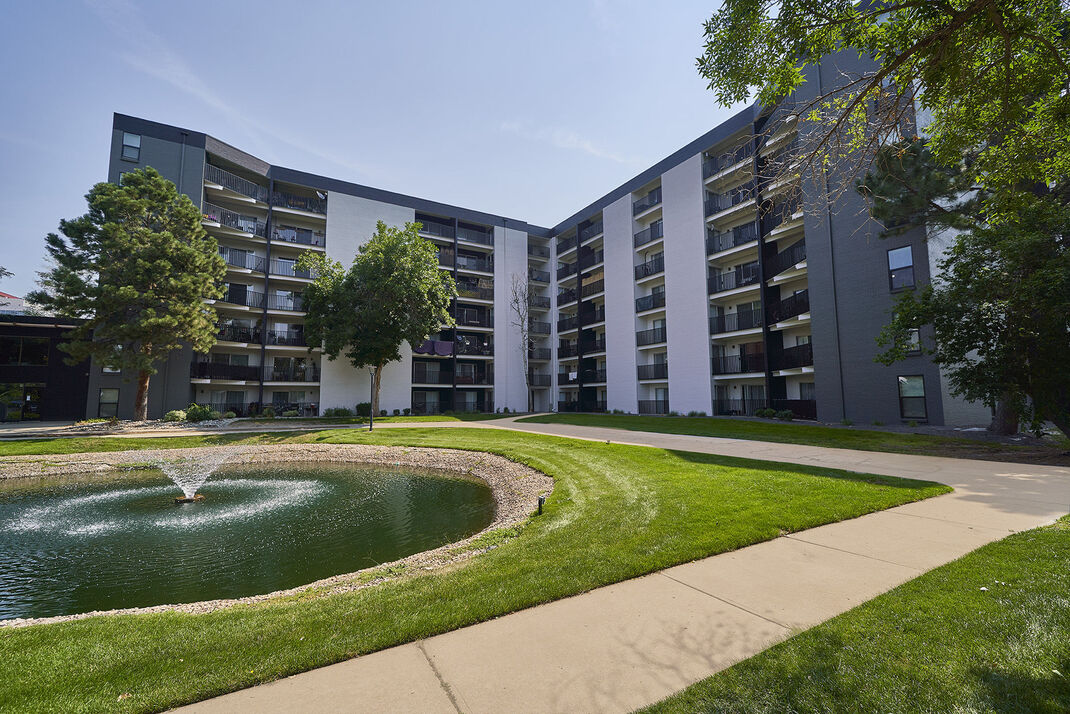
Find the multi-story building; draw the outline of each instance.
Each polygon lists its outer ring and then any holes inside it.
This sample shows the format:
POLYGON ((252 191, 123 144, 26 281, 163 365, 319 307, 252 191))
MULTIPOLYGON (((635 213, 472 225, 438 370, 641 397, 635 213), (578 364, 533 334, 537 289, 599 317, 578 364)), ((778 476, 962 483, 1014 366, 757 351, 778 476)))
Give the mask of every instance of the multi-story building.
MULTIPOLYGON (((785 164, 801 134, 808 130, 791 106, 749 107, 552 228, 266 164, 208 135, 118 114, 114 121, 109 181, 121 182, 123 171, 152 165, 198 204, 228 266, 226 296, 218 303, 220 340, 208 355, 175 354, 163 365, 149 392, 152 417, 195 401, 242 414, 268 405, 309 414, 369 400, 369 376, 340 359, 331 362, 304 340, 301 293, 312 278, 294 265, 303 251, 319 251, 348 265, 380 219, 392 225, 418 220, 424 236, 438 247, 439 266, 453 274, 458 287, 453 326, 444 328, 385 369, 380 406, 428 414, 445 411, 539 410, 748 415, 766 406, 825 421, 975 423, 986 421, 988 409, 950 398, 941 370, 920 353, 890 367, 875 363, 876 339, 898 292, 926 283, 936 259, 920 230, 882 241, 859 196, 846 195, 833 207, 785 164), (509 305, 515 279, 528 284, 528 344, 509 305)), ((120 389, 119 413, 132 412, 133 386, 121 387, 121 376, 93 370, 87 411, 95 416, 99 391, 120 389)), ((810 69, 813 81, 799 89, 798 102, 835 79, 824 66, 810 69)))

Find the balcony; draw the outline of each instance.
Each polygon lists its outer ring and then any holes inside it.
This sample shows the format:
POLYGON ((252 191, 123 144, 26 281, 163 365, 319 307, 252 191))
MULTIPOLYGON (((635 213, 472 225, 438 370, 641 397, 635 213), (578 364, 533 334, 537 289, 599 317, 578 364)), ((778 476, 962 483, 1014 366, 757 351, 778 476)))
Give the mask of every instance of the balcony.
POLYGON ((719 375, 754 373, 765 373, 765 355, 761 353, 756 354, 743 354, 714 357, 712 361, 712 374, 719 375))
POLYGON ((797 196, 785 202, 775 205, 761 217, 760 221, 761 225, 761 231, 763 235, 769 234, 785 222, 791 220, 791 217, 801 209, 801 199, 797 196))
POLYGON ((805 367, 813 365, 813 357, 812 344, 806 343, 784 349, 776 360, 774 369, 793 369, 805 367))
POLYGON ((440 247, 437 253, 438 257, 438 263, 440 267, 453 268, 456 264, 455 252, 452 249, 440 247))
POLYGON ((634 267, 634 275, 636 280, 640 280, 664 271, 664 255, 659 255, 651 259, 634 267))
POLYGON ((564 263, 558 265, 557 272, 557 276, 558 280, 562 280, 578 272, 578 263, 574 262, 566 264, 564 263))
POLYGON ((202 204, 202 220, 206 222, 217 223, 223 226, 245 233, 262 237, 266 237, 266 224, 254 216, 243 215, 237 212, 206 202, 202 204))
POLYGON ((483 311, 467 308, 457 308, 455 319, 458 326, 493 328, 493 323, 490 317, 483 311))
POLYGON ((264 272, 265 262, 265 258, 243 251, 234 251, 220 248, 220 254, 228 266, 260 272, 264 272))
POLYGON ((232 191, 264 203, 268 203, 269 193, 268 188, 247 180, 211 164, 205 164, 205 170, 204 179, 232 191))
POLYGON ((708 277, 710 294, 715 294, 757 284, 759 282, 758 265, 756 261, 744 265, 734 270, 719 273, 711 271, 708 277))
POLYGON ((529 308, 536 309, 549 309, 551 305, 551 301, 550 298, 545 296, 529 295, 528 301, 529 308))
POLYGON ((567 289, 558 291, 557 301, 559 306, 573 302, 577 300, 577 294, 575 289, 567 289))
POLYGON ((457 231, 457 239, 461 241, 465 241, 484 245, 493 246, 494 242, 493 232, 486 229, 462 226, 458 226, 457 231))
POLYGON ((605 306, 600 306, 592 309, 581 310, 578 317, 580 327, 585 326, 605 321, 605 306))
POLYGON ((570 343, 562 343, 558 349, 558 357, 563 359, 564 358, 576 357, 578 354, 578 347, 576 343, 570 343))
POLYGON ((600 250, 585 255, 581 255, 578 261, 579 270, 584 270, 602 262, 604 258, 604 251, 600 250))
POLYGON ((638 346, 646 346, 661 343, 666 341, 666 327, 656 327, 654 328, 636 332, 636 341, 638 346))
POLYGON ((493 356, 494 352, 493 345, 489 343, 469 342, 458 340, 455 345, 455 351, 458 356, 493 356))
POLYGON ((752 143, 749 142, 738 147, 734 150, 713 156, 708 156, 703 163, 703 178, 707 179, 722 171, 743 161, 753 155, 754 152, 752 143))
POLYGON ((303 196, 280 191, 274 191, 271 197, 271 205, 275 207, 304 211, 306 212, 326 215, 327 211, 327 201, 325 196, 321 197, 317 196, 313 197, 303 196))
POLYGON ((579 380, 577 373, 559 372, 558 375, 558 384, 564 386, 577 384, 579 380))
POLYGON ((440 356, 450 356, 454 354, 454 342, 442 340, 433 340, 427 339, 420 345, 412 348, 413 353, 418 354, 440 356))
POLYGON ((604 369, 600 369, 596 370, 586 370, 582 371, 581 379, 583 384, 594 384, 605 383, 607 380, 607 371, 604 369))
POLYGON ((604 228, 603 221, 600 220, 584 228, 579 232, 580 242, 584 242, 602 233, 604 228))
POLYGON ((789 410, 793 412, 794 416, 805 419, 816 420, 816 400, 810 399, 772 399, 772 408, 778 410, 789 410))
POLYGON ((221 301, 223 302, 236 305, 242 305, 261 309, 264 305, 264 293, 245 289, 244 287, 228 286, 221 301))
POLYGON ((708 229, 706 243, 707 255, 711 255, 753 242, 758 239, 758 230, 754 224, 748 224, 726 231, 717 232, 708 229))
POLYGON ((309 279, 313 277, 311 270, 304 268, 299 268, 294 261, 278 260, 272 260, 270 264, 270 274, 279 276, 309 279))
POLYGON ((458 254, 456 259, 457 269, 485 272, 493 272, 493 256, 481 257, 476 257, 462 254, 458 254))
POLYGON ((740 187, 732 190, 727 193, 708 195, 705 201, 705 215, 709 217, 732 208, 754 198, 754 182, 752 181, 740 187))
POLYGON ((638 405, 639 414, 644 415, 667 415, 669 412, 669 405, 668 400, 639 400, 638 405))
POLYGON ((529 242, 527 248, 528 255, 531 256, 541 258, 549 258, 550 254, 550 247, 529 242))
POLYGON ((583 285, 580 291, 580 296, 583 298, 587 298, 602 292, 604 291, 604 279, 599 279, 599 280, 583 285))
POLYGON ((303 311, 303 297, 300 295, 284 295, 274 294, 267 296, 267 309, 271 310, 294 311, 303 311))
POLYGON ((667 362, 660 363, 637 365, 637 376, 639 380, 667 380, 668 372, 667 362))
POLYGON ((578 401, 559 401, 557 409, 558 412, 577 412, 580 410, 578 401))
POLYGON ((549 387, 552 382, 552 376, 549 374, 533 373, 529 373, 529 379, 528 377, 529 386, 534 387, 549 387))
POLYGON ((234 325, 229 325, 221 324, 217 326, 217 332, 216 336, 218 341, 260 344, 262 333, 258 328, 234 325))
POLYGON ((475 385, 484 386, 493 385, 494 380, 492 372, 489 370, 463 370, 458 372, 455 377, 455 384, 460 385, 475 385))
POLYGON ((536 282, 549 283, 550 281, 550 275, 549 271, 538 270, 530 268, 528 270, 528 277, 530 281, 536 282))
POLYGON ((663 238, 664 234, 664 226, 663 221, 659 220, 650 225, 646 228, 634 234, 633 239, 633 246, 637 248, 663 238))
POLYGON ((721 416, 753 416, 756 410, 766 408, 767 404, 765 399, 714 399, 714 414, 721 416))
POLYGON ((557 321, 557 326, 558 332, 564 332, 576 329, 578 326, 578 316, 571 316, 569 317, 562 318, 557 321))
POLYGON ((528 351, 528 356, 529 360, 543 361, 547 361, 551 359, 552 355, 550 348, 530 348, 528 351))
POLYGON ((579 342, 579 350, 584 355, 592 353, 603 352, 606 350, 606 345, 605 336, 593 338, 581 338, 579 342))
POLYGON ((457 288, 458 297, 462 299, 466 298, 492 301, 494 298, 494 291, 492 287, 485 287, 475 286, 470 284, 458 283, 457 288))
POLYGON ((556 248, 557 255, 560 255, 576 247, 578 243, 576 235, 557 239, 556 248))
POLYGON ((289 382, 318 383, 320 380, 320 370, 314 366, 301 368, 287 367, 264 367, 264 380, 275 382, 289 382))
POLYGON ((325 246, 325 233, 308 229, 282 226, 273 229, 272 240, 282 242, 321 247, 325 246))
MULTIPOLYGON (((417 384, 453 385, 453 373, 445 370, 436 369, 437 363, 433 365, 428 365, 421 363, 413 362, 412 383, 417 384)), ((449 363, 444 363, 448 366, 449 363)))
POLYGON ((641 297, 635 300, 635 309, 637 313, 665 306, 665 292, 658 292, 647 296, 641 297))
POLYGON ((190 364, 190 377, 196 379, 228 380, 233 381, 260 381, 260 367, 253 365, 240 365, 206 361, 195 361, 190 364))
POLYGON ((533 333, 539 335, 549 335, 551 332, 551 324, 547 322, 532 320, 529 319, 528 326, 529 333, 533 333))
POLYGON ((303 331, 291 330, 272 330, 267 332, 267 339, 266 344, 270 346, 308 346, 303 331))
POLYGON ((769 266, 768 275, 775 276, 788 270, 806 259, 807 254, 805 240, 796 243, 777 254, 769 261, 769 266))
POLYGON ((419 232, 428 235, 453 240, 456 235, 452 224, 441 223, 425 219, 418 218, 417 222, 421 224, 419 232))
POLYGON ((712 316, 709 320, 711 334, 717 334, 762 327, 762 314, 760 310, 750 310, 739 310, 738 312, 712 316))
POLYGON ((633 215, 638 215, 662 202, 662 190, 660 186, 655 188, 640 198, 633 202, 633 215))
POLYGON ((810 308, 808 290, 803 290, 777 302, 769 306, 770 323, 773 324, 784 321, 803 314, 809 312, 810 308))

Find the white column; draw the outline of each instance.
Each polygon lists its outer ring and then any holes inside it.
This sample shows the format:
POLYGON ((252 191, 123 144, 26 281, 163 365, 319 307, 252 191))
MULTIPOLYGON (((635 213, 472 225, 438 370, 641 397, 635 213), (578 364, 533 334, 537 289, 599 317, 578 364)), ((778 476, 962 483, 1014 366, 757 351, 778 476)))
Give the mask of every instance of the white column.
POLYGON ((619 409, 633 414, 638 408, 638 387, 635 331, 636 327, 634 300, 634 263, 632 201, 629 193, 603 209, 606 332, 607 410, 619 409))

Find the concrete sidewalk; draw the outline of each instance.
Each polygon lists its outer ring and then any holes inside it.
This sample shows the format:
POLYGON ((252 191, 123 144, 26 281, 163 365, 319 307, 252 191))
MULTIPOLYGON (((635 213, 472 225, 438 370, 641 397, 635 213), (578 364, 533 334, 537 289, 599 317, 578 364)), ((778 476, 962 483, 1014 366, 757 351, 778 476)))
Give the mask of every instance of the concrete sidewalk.
POLYGON ((376 653, 186 707, 187 712, 282 712, 305 711, 399 712, 625 712, 656 701, 761 650, 799 630, 811 627, 922 573, 1009 534, 1049 523, 1070 510, 1070 469, 868 452, 793 445, 502 420, 448 425, 505 428, 565 436, 828 467, 939 481, 955 487, 955 493, 814 529, 673 568, 420 641, 376 653))

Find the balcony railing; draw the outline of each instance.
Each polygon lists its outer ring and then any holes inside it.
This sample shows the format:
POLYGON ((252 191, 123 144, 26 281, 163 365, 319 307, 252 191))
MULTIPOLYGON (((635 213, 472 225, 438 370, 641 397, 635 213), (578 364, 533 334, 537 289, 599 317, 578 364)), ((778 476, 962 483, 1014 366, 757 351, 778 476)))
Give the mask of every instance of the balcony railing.
POLYGON ((753 354, 730 355, 714 357, 712 363, 712 374, 717 375, 765 372, 765 357, 763 353, 753 354))
POLYGON ((579 232, 580 241, 583 242, 592 238, 602 233, 604 225, 602 220, 600 220, 586 227, 579 232))
POLYGON ((637 376, 639 380, 652 380, 657 379, 662 380, 667 379, 668 371, 667 362, 637 365, 637 376))
POLYGON ((481 327, 488 328, 493 327, 493 323, 489 316, 484 312, 479 310, 466 308, 459 308, 455 318, 458 325, 463 326, 481 327))
POLYGON ((229 266, 263 272, 265 265, 265 258, 251 254, 253 253, 232 251, 221 249, 220 254, 224 259, 225 263, 229 266))
POLYGON ((581 380, 583 384, 590 384, 605 383, 607 380, 607 372, 604 368, 597 370, 584 370, 581 375, 581 380))
POLYGON ((633 215, 637 215, 661 203, 662 201, 662 190, 660 186, 655 188, 637 200, 633 204, 633 215))
POLYGON ((604 251, 600 250, 579 257, 578 264, 580 270, 584 270, 602 262, 604 258, 604 251))
POLYGON ((791 268, 797 264, 805 260, 807 255, 805 240, 796 243, 777 254, 769 261, 769 268, 768 275, 775 276, 791 268))
POLYGON ((719 273, 711 271, 709 275, 709 289, 711 294, 722 292, 755 284, 759 282, 758 265, 756 261, 733 270, 719 273))
POLYGON ((659 220, 650 225, 646 228, 634 234, 633 239, 633 246, 637 248, 664 237, 664 226, 663 221, 659 220))
POLYGON ((531 348, 528 352, 529 360, 546 361, 550 360, 552 355, 550 348, 531 348))
POLYGON ((707 237, 706 246, 708 255, 710 255, 758 240, 758 229, 753 223, 737 227, 731 230, 719 232, 707 230, 707 237))
POLYGON ((579 382, 578 376, 576 373, 560 372, 558 374, 558 385, 573 385, 579 382))
POLYGON ((637 346, 644 346, 661 343, 666 341, 666 327, 657 327, 637 332, 636 335, 637 346))
POLYGON ((580 326, 585 326, 605 321, 605 306, 598 306, 597 308, 581 310, 578 317, 580 326))
POLYGON ((268 295, 267 304, 267 309, 272 310, 301 311, 304 309, 303 304, 303 297, 300 295, 281 295, 275 294, 273 295, 268 295))
POLYGON ((634 267, 634 273, 635 279, 639 280, 664 271, 664 255, 659 255, 651 259, 634 267))
POLYGON ((571 316, 569 317, 562 318, 557 321, 557 328, 559 332, 563 332, 575 329, 578 327, 578 316, 571 316))
POLYGON ((551 324, 548 322, 529 320, 528 327, 530 333, 549 335, 551 332, 551 324))
POLYGON ((722 416, 753 416, 756 410, 766 408, 767 404, 765 399, 714 399, 714 414, 722 416))
POLYGON ((641 312, 665 306, 665 296, 664 292, 658 292, 647 296, 641 297, 635 300, 635 306, 636 312, 641 312))
POLYGON ((313 367, 298 368, 290 367, 264 367, 264 381, 285 382, 319 383, 320 379, 320 369, 313 367))
POLYGON ((455 235, 454 227, 449 224, 440 223, 424 219, 416 221, 422 224, 418 232, 442 238, 453 239, 455 235))
POLYGON ((559 401, 557 410, 560 412, 579 412, 579 401, 559 401))
POLYGON ((493 272, 493 256, 483 257, 477 257, 458 254, 456 258, 458 269, 486 272, 493 272))
POLYGON ((604 278, 596 281, 588 283, 582 286, 580 292, 581 297, 586 298, 590 297, 604 291, 604 278))
POLYGON ((530 268, 528 270, 528 277, 530 281, 548 283, 550 282, 550 275, 549 271, 538 270, 530 268))
POLYGON ((551 301, 549 297, 543 296, 529 295, 528 300, 529 307, 535 309, 549 309, 551 305, 551 301))
POLYGON ((558 357, 563 358, 576 357, 579 352, 577 343, 566 343, 560 345, 558 349, 558 357))
POLYGON ((282 226, 273 229, 272 240, 276 241, 292 243, 302 245, 309 245, 321 247, 325 246, 325 233, 313 230, 282 226))
POLYGON ((260 185, 231 173, 217 166, 206 164, 205 169, 204 179, 235 192, 255 199, 264 203, 268 203, 269 192, 268 188, 260 185))
POLYGON ((440 340, 432 340, 428 339, 418 346, 413 348, 413 352, 417 354, 441 356, 450 356, 454 354, 454 349, 455 345, 452 341, 440 340))
POLYGON ((438 251, 438 263, 440 267, 444 267, 451 268, 455 267, 456 263, 455 252, 451 249, 440 247, 438 251))
POLYGON ((577 296, 576 289, 568 289, 558 291, 557 301, 559 306, 573 302, 577 300, 577 296))
POLYGON ((453 385, 453 373, 448 371, 438 369, 434 369, 420 363, 414 363, 412 380, 414 384, 422 384, 453 385))
POLYGON ((789 410, 793 412, 794 416, 805 419, 816 420, 816 400, 810 399, 772 399, 772 408, 778 410, 789 410))
POLYGON ((703 178, 708 178, 725 169, 735 165, 743 161, 753 155, 753 144, 749 142, 731 151, 712 156, 708 156, 703 163, 703 178))
POLYGON ((237 212, 205 202, 202 206, 203 221, 214 222, 232 229, 262 237, 266 237, 266 224, 254 216, 243 215, 237 212))
POLYGON ((762 327, 762 315, 761 310, 755 309, 741 310, 734 313, 712 316, 709 320, 711 334, 717 334, 762 327))
POLYGON ((773 304, 769 307, 770 323, 775 323, 790 319, 799 315, 809 312, 810 308, 808 290, 803 290, 773 304))
POLYGON ((727 193, 709 195, 705 201, 705 212, 707 217, 729 209, 744 202, 754 198, 754 186, 753 182, 749 182, 743 186, 733 189, 727 193))
POLYGON ((556 245, 556 251, 558 255, 560 255, 576 247, 578 243, 576 235, 570 236, 558 239, 556 245))
POLYGON ((669 404, 668 400, 639 400, 638 405, 639 414, 652 415, 667 415, 669 412, 669 404))
POLYGON ((300 268, 292 261, 288 261, 272 260, 270 266, 270 273, 274 275, 307 279, 311 279, 313 277, 310 269, 304 268, 300 268))
POLYGON ((480 287, 458 283, 457 288, 458 297, 463 298, 486 300, 494 300, 494 292, 493 288, 487 287, 480 287))
POLYGON ((528 242, 527 248, 528 254, 535 257, 546 258, 550 256, 550 247, 528 242))
POLYGON ((471 228, 463 226, 458 226, 457 231, 457 238, 460 240, 492 246, 494 245, 494 240, 493 233, 483 229, 471 228))
POLYGON ((458 341, 455 348, 457 355, 474 356, 493 356, 494 352, 493 345, 488 343, 479 343, 458 341))
POLYGON ((290 346, 307 346, 306 338, 303 331, 289 330, 273 330, 267 332, 267 345, 290 346))
POLYGON ((813 365, 813 357, 812 344, 806 343, 790 347, 784 349, 776 361, 776 369, 788 369, 804 367, 813 365))
POLYGON ((490 370, 478 370, 471 372, 464 371, 456 373, 455 384, 460 385, 489 385, 493 384, 493 375, 490 370))
POLYGON ((551 385, 552 381, 552 377, 550 374, 530 373, 529 376, 529 386, 536 387, 547 387, 551 385))
POLYGON ((275 191, 272 195, 272 206, 297 210, 326 215, 327 211, 327 201, 325 197, 313 196, 315 197, 303 196, 280 191, 275 191))
POLYGON ((567 264, 563 263, 558 265, 557 272, 558 281, 577 273, 579 266, 577 262, 567 264))
POLYGON ((221 301, 230 304, 261 308, 264 306, 264 293, 247 290, 235 289, 228 286, 221 301))
POLYGON ((790 220, 793 215, 801 209, 801 200, 797 195, 786 202, 774 205, 772 209, 768 210, 761 218, 761 230, 764 236, 777 228, 786 221, 790 220))
POLYGON ((202 361, 195 361, 190 364, 190 377, 198 379, 212 379, 242 381, 260 381, 260 367, 253 365, 237 365, 218 362, 202 361))
POLYGON ((260 344, 262 332, 258 328, 234 325, 217 325, 217 340, 222 341, 260 344))

